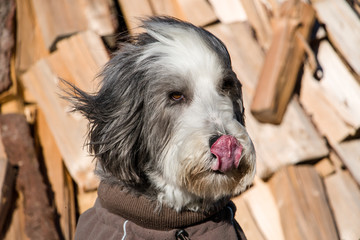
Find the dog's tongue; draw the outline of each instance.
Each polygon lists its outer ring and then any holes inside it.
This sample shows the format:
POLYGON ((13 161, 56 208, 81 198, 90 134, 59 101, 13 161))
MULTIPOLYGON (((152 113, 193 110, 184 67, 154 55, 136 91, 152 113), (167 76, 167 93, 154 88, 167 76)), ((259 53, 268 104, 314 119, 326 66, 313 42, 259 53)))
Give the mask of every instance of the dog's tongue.
POLYGON ((215 171, 225 172, 229 171, 232 167, 238 167, 243 147, 242 146, 237 140, 235 137, 227 135, 223 135, 211 146, 210 150, 216 157, 217 158, 211 168, 215 171))

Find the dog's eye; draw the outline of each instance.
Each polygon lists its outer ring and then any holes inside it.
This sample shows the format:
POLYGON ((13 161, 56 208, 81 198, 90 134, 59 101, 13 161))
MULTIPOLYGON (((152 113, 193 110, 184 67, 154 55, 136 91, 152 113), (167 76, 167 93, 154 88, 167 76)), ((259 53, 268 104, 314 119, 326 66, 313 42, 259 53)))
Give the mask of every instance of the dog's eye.
POLYGON ((174 92, 170 93, 170 98, 175 101, 180 101, 185 100, 185 96, 180 92, 174 92))

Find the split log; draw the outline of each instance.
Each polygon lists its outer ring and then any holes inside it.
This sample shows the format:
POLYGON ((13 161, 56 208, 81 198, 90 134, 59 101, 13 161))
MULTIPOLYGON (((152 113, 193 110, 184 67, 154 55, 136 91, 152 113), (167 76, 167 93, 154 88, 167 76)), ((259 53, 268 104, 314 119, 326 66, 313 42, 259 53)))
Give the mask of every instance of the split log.
POLYGON ((256 91, 251 106, 251 112, 258 121, 265 123, 279 124, 282 120, 287 106, 290 101, 304 57, 305 48, 304 43, 309 37, 315 18, 315 13, 311 6, 299 0, 286 1, 282 6, 284 13, 282 17, 274 22, 274 33, 271 45, 267 53, 261 73, 258 81, 256 91))
POLYGON ((249 1, 247 0, 241 0, 241 2, 243 6, 248 17, 248 20, 254 29, 258 40, 261 45, 264 49, 268 49, 271 43, 273 32, 270 21, 270 18, 267 13, 262 1, 258 0, 249 1))
MULTIPOLYGON (((13 202, 15 190, 14 181, 15 183, 15 172, 13 168, 10 164, 5 152, 4 148, 1 137, 0 139, 0 237, 1 239, 1 234, 3 231, 3 229, 7 219, 10 219, 8 214, 10 210, 11 206, 13 202)), ((1 128, 0 130, 0 137, 1 135, 1 128)))
POLYGON ((330 0, 312 0, 312 4, 316 12, 319 21, 325 24, 329 37, 331 41, 356 73, 359 78, 360 74, 360 51, 354 49, 354 46, 358 46, 360 42, 360 23, 359 18, 354 11, 346 1, 330 0))
MULTIPOLYGON (((269 186, 260 179, 255 179, 255 184, 248 190, 244 193, 239 196, 238 198, 243 200, 250 212, 252 217, 256 223, 263 239, 272 240, 272 239, 283 240, 285 239, 283 231, 281 224, 279 211, 276 205, 274 197, 269 188, 269 186)), ((238 206, 239 201, 236 197, 233 201, 238 206)), ((239 214, 240 221, 243 216, 241 212, 239 214)), ((252 239, 258 239, 257 237, 252 239)))
POLYGON ((73 190, 73 185, 72 181, 68 181, 66 170, 63 163, 62 157, 46 121, 43 113, 40 109, 37 111, 36 122, 36 126, 35 130, 38 135, 41 150, 45 165, 47 177, 51 186, 51 189, 53 193, 54 201, 59 218, 60 226, 65 239, 73 239, 75 231, 76 214, 75 205, 75 200, 73 190))
POLYGON ((54 1, 42 0, 32 0, 31 3, 34 10, 34 13, 40 28, 40 31, 44 40, 45 46, 49 49, 54 49, 56 43, 59 39, 63 38, 80 31, 86 30, 87 26, 86 20, 84 14, 78 1, 58 0, 54 1))
POLYGON ((244 199, 240 196, 233 199, 232 200, 236 206, 237 212, 236 210, 235 218, 243 230, 248 240, 266 240, 266 239, 262 234, 255 219, 253 217, 244 199))
POLYGON ((246 21, 248 18, 243 6, 240 1, 236 0, 212 0, 208 1, 210 2, 214 9, 215 13, 221 22, 225 24, 229 24, 235 22, 242 21, 246 21))
POLYGON ((335 167, 331 162, 329 158, 324 158, 315 164, 314 166, 318 173, 322 178, 324 178, 334 173, 335 173, 335 167))
POLYGON ((333 146, 335 150, 338 155, 355 179, 360 186, 360 139, 356 139, 354 140, 346 141, 339 144, 333 145, 333 146))
POLYGON ((307 66, 302 80, 302 86, 300 94, 300 100, 306 110, 313 118, 314 123, 322 134, 327 137, 330 142, 334 144, 342 141, 346 138, 355 134, 360 128, 360 85, 349 71, 331 46, 327 41, 322 41, 319 47, 318 56, 319 62, 323 69, 323 78, 319 81, 313 78, 307 66))
POLYGON ((87 121, 77 113, 67 113, 69 110, 69 104, 64 100, 59 97, 60 89, 58 85, 59 77, 73 83, 80 88, 88 92, 94 92, 99 83, 95 81, 96 75, 109 58, 99 36, 92 32, 87 31, 74 36, 59 42, 57 51, 45 59, 40 60, 29 69, 21 78, 23 83, 36 99, 45 116, 47 122, 58 146, 67 168, 78 185, 80 189, 92 189, 96 188, 98 184, 98 179, 93 175, 94 165, 92 158, 83 147, 87 129, 87 121))
POLYGON ((46 46, 42 35, 41 34, 39 25, 34 15, 34 10, 31 1, 16 0, 17 14, 16 13, 17 22, 16 45, 16 60, 15 67, 17 73, 21 73, 25 71, 34 63, 39 59, 48 55, 49 52, 46 46))
POLYGON ((35 153, 33 140, 32 140, 29 127, 24 116, 15 114, 0 115, 0 124, 2 131, 1 137, 5 148, 6 153, 11 164, 17 165, 19 168, 16 185, 18 190, 22 192, 24 199, 25 225, 26 235, 31 239, 60 239, 59 232, 58 234, 54 220, 55 216, 54 208, 49 205, 49 201, 46 190, 46 185, 44 184, 38 161, 35 153))
POLYGON ((329 205, 328 207, 327 197, 321 179, 314 168, 310 166, 289 166, 279 171, 270 179, 269 183, 277 203, 280 213, 281 220, 285 235, 285 239, 301 240, 304 239, 314 240, 321 239, 339 239, 337 233, 336 227, 329 205))
POLYGON ((153 16, 153 11, 150 4, 148 0, 134 0, 130 1, 126 0, 118 0, 118 2, 120 6, 129 32, 134 35, 142 31, 139 27, 141 24, 140 18, 148 17, 153 16))
POLYGON ((359 239, 360 235, 360 217, 360 192, 359 188, 348 173, 339 169, 336 173, 332 175, 325 178, 325 184, 331 206, 333 210, 334 215, 337 225, 340 237, 340 239, 359 239))
POLYGON ((237 23, 228 25, 220 24, 205 28, 220 38, 227 46, 231 56, 233 68, 243 85, 243 91, 246 116, 246 125, 249 133, 254 143, 257 154, 257 173, 259 177, 264 178, 268 177, 278 169, 285 165, 292 164, 309 160, 319 159, 327 156, 329 152, 325 142, 320 136, 300 106, 297 100, 293 99, 289 105, 281 125, 261 124, 250 113, 248 109, 254 92, 264 56, 259 46, 253 37, 250 28, 244 23, 237 23))
POLYGON ((207 0, 177 0, 178 3, 182 11, 186 21, 190 22, 195 25, 200 26, 204 26, 214 22, 218 19, 217 18, 213 10, 207 0))
POLYGON ((4 92, 5 90, 9 89, 12 84, 12 81, 10 77, 10 60, 12 55, 15 39, 14 35, 15 25, 15 0, 10 0, 8 1, 1 1, 0 4, 0 63, 0 93, 4 92))

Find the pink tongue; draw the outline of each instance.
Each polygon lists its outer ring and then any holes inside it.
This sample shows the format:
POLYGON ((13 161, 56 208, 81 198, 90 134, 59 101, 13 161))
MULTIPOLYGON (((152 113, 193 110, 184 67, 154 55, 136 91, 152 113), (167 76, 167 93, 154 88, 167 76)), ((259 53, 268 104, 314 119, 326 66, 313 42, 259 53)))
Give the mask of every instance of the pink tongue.
POLYGON ((237 140, 235 137, 227 135, 223 135, 211 146, 210 151, 216 156, 217 160, 212 166, 212 170, 217 171, 225 172, 229 171, 232 167, 238 167, 243 147, 242 146, 237 140))

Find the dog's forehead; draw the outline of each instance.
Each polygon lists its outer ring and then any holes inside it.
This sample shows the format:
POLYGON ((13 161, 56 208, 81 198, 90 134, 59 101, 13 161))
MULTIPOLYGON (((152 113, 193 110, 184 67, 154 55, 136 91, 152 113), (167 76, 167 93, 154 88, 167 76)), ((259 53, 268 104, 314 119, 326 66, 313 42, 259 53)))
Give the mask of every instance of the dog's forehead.
POLYGON ((152 56, 157 56, 157 62, 166 67, 169 71, 173 71, 186 77, 194 78, 194 80, 206 79, 206 82, 210 80, 215 81, 221 78, 225 68, 230 64, 225 61, 230 61, 225 47, 219 42, 211 40, 212 35, 200 29, 193 27, 163 24, 160 31, 158 29, 148 29, 147 32, 152 37, 157 40, 148 45, 143 55, 152 56), (217 49, 225 49, 222 51, 217 49))

